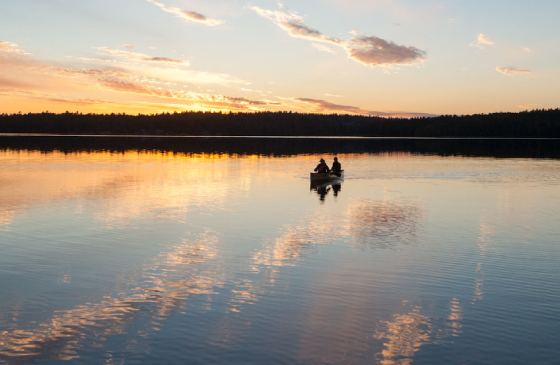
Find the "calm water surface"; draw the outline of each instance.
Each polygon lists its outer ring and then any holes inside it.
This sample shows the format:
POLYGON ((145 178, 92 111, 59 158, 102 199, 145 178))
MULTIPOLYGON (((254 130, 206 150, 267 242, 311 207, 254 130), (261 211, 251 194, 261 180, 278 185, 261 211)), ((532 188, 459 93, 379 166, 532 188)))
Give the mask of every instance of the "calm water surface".
POLYGON ((560 161, 552 159, 475 157, 425 155, 402 151, 337 154, 347 174, 341 184, 310 186, 309 172, 322 156, 330 163, 334 154, 303 153, 278 157, 253 154, 131 150, 118 152, 103 150, 43 151, 7 147, 0 151, 0 363, 14 364, 370 364, 558 364, 560 360, 560 161))

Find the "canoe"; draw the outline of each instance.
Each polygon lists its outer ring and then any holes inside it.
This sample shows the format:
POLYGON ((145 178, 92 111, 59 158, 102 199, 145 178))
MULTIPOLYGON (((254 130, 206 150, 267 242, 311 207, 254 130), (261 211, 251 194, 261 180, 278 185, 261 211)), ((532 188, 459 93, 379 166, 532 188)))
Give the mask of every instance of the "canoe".
POLYGON ((332 173, 310 173, 310 179, 313 181, 326 181, 340 179, 344 178, 344 171, 343 169, 340 173, 340 177, 332 173))

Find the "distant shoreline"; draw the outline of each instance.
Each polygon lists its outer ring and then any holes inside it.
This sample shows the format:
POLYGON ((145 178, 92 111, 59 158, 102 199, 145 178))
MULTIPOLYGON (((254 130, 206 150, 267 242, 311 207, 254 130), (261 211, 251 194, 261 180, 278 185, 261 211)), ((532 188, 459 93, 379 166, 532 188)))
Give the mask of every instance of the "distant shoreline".
POLYGON ((60 113, 0 114, 0 135, 101 136, 155 137, 242 138, 329 138, 420 139, 424 138, 455 139, 495 139, 522 138, 545 139, 560 139, 560 109, 556 109, 526 111, 517 113, 498 113, 461 116, 449 115, 434 117, 398 118, 383 118, 374 116, 331 114, 315 114, 283 112, 231 113, 197 112, 167 113, 147 115, 60 113))
POLYGON ((252 139, 341 139, 388 140, 560 140, 560 137, 470 137, 408 137, 404 136, 382 137, 354 136, 250 136, 244 136, 238 135, 226 136, 204 135, 143 135, 133 134, 129 135, 109 134, 66 134, 44 133, 0 133, 0 137, 90 137, 121 138, 229 138, 252 139))

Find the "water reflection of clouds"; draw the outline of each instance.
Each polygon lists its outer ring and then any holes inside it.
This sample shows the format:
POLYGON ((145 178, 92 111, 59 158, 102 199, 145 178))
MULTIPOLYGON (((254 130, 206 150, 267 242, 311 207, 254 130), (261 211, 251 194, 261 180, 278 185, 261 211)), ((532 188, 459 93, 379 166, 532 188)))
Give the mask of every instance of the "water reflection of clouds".
POLYGON ((459 299, 453 298, 449 305, 450 313, 447 319, 447 324, 450 331, 451 336, 457 337, 462 332, 463 308, 461 307, 459 299))
POLYGON ((258 251, 253 257, 253 263, 257 266, 294 266, 298 260, 304 256, 306 251, 318 245, 326 244, 330 243, 334 244, 338 238, 340 223, 334 216, 322 216, 319 212, 315 212, 298 223, 285 225, 282 230, 281 236, 275 239, 262 250, 258 251))
POLYGON ((483 262, 487 258, 488 254, 492 249, 492 240, 494 233, 492 227, 484 221, 481 221, 480 226, 480 232, 479 236, 477 240, 477 244, 480 254, 480 260, 477 264, 475 271, 475 282, 474 293, 472 301, 474 304, 474 302, 482 300, 484 295, 483 290, 484 283, 483 262))
MULTIPOLYGON (((383 340, 383 350, 376 355, 376 359, 383 365, 408 365, 412 364, 415 356, 422 346, 430 344, 436 344, 447 341, 449 336, 454 337, 458 336, 461 332, 463 316, 463 310, 457 298, 453 298, 449 304, 449 314, 443 323, 441 327, 436 324, 440 321, 436 318, 430 317, 421 313, 423 309, 421 305, 416 305, 409 313, 399 314, 394 314, 392 320, 384 320, 379 322, 378 329, 375 333, 374 338, 383 340)), ((404 300, 403 305, 409 302, 404 300)))
POLYGON ((402 202, 396 201, 361 200, 349 206, 346 212, 324 214, 319 210, 313 212, 297 223, 284 225, 281 236, 266 244, 265 248, 257 252, 253 257, 254 266, 293 266, 297 260, 301 258, 305 252, 317 245, 336 244, 348 240, 353 244, 383 249, 399 245, 412 243, 418 234, 423 216, 423 209, 421 205, 407 201, 402 202))
MULTIPOLYGON (((200 270, 195 270, 190 266, 202 263, 215 257, 217 250, 217 238, 212 232, 208 232, 193 240, 186 240, 172 251, 163 253, 149 266, 144 271, 140 286, 115 298, 107 297, 101 303, 80 305, 73 309, 57 312, 48 322, 40 324, 36 329, 4 331, 0 333, 0 360, 8 360, 13 363, 27 363, 42 359, 72 360, 78 357, 77 351, 83 347, 102 346, 98 341, 105 342, 107 336, 127 333, 130 324, 143 312, 152 313, 151 330, 160 330, 165 319, 184 301, 192 295, 209 294, 214 293, 213 288, 223 285, 225 278, 218 272, 206 273, 200 270)), ((138 332, 146 334, 146 330, 138 332)))
POLYGON ((416 203, 408 201, 379 200, 362 200, 348 206, 347 223, 346 228, 352 238, 353 243, 361 247, 368 246, 372 248, 388 248, 395 247, 400 244, 410 244, 415 240, 421 227, 421 220, 423 217, 423 207, 416 203))
POLYGON ((409 313, 405 314, 394 314, 392 321, 380 321, 380 328, 375 334, 375 338, 384 340, 383 344, 384 348, 377 356, 380 364, 385 365, 408 365, 412 363, 415 353, 420 350, 421 346, 431 343, 431 338, 434 327, 429 317, 420 314, 421 307, 418 306, 409 313))

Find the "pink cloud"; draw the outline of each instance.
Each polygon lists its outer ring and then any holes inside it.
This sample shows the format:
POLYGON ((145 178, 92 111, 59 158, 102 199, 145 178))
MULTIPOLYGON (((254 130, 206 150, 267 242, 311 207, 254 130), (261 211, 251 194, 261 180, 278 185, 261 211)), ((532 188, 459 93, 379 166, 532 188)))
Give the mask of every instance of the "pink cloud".
POLYGON ((319 113, 340 112, 353 114, 386 117, 400 117, 404 118, 419 117, 433 117, 438 116, 434 114, 410 112, 387 112, 371 111, 358 107, 342 105, 336 104, 328 101, 308 98, 296 98, 294 100, 306 103, 312 108, 313 112, 319 113))
MULTIPOLYGON (((377 66, 410 65, 419 62, 423 62, 426 57, 426 52, 413 47, 400 46, 392 42, 374 36, 358 35, 353 31, 351 32, 357 36, 347 41, 345 41, 330 37, 325 35, 319 31, 311 28, 303 23, 303 18, 293 11, 267 10, 255 6, 249 8, 259 15, 270 20, 287 32, 290 36, 315 41, 327 43, 341 47, 345 50, 350 58, 364 65, 373 67, 377 66)), ((324 51, 331 52, 330 48, 321 45, 313 44, 316 48, 324 51)))
POLYGON ((368 66, 397 65, 409 65, 419 61, 424 61, 427 53, 414 47, 400 46, 390 41, 387 41, 374 36, 368 36, 362 35, 351 39, 345 47, 348 53, 349 57, 356 61, 368 66))
POLYGON ((100 54, 104 54, 139 62, 160 62, 180 64, 189 65, 188 61, 177 60, 164 57, 155 57, 140 53, 138 53, 122 50, 115 49, 108 47, 94 47, 102 52, 100 54))

